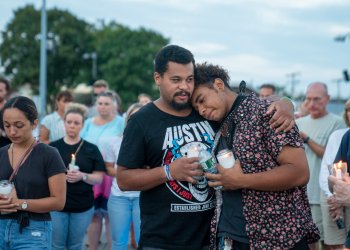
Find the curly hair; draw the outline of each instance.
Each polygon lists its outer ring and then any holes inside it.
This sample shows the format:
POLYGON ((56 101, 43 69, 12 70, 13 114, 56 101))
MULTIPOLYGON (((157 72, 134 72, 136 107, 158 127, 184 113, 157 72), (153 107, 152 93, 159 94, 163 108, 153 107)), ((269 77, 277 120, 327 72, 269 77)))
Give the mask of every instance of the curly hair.
POLYGON ((230 79, 228 72, 228 71, 217 65, 210 64, 206 62, 201 64, 197 64, 195 70, 195 86, 202 85, 200 84, 205 84, 211 87, 216 79, 220 79, 224 82, 225 86, 231 89, 229 85, 230 79))

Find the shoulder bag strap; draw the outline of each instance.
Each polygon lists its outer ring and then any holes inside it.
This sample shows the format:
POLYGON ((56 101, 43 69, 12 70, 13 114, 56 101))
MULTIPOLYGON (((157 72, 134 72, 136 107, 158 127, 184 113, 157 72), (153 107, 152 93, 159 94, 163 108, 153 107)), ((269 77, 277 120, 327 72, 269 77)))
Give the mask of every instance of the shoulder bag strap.
POLYGON ((25 160, 30 154, 36 145, 40 143, 37 141, 35 141, 27 150, 15 167, 12 174, 11 175, 9 179, 10 183, 12 180, 16 175, 19 169, 19 168, 25 160))

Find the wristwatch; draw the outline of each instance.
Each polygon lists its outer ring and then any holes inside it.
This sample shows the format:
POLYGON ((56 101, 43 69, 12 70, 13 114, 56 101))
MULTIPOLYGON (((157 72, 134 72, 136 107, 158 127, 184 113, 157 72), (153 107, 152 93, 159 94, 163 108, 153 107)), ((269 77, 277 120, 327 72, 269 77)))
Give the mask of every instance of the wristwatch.
POLYGON ((88 178, 88 174, 83 174, 82 179, 84 181, 86 181, 88 178))
POLYGON ((27 202, 25 200, 21 205, 21 209, 24 210, 26 210, 28 206, 27 202))
POLYGON ((310 137, 308 136, 304 139, 304 143, 307 144, 308 144, 308 143, 310 139, 310 137))

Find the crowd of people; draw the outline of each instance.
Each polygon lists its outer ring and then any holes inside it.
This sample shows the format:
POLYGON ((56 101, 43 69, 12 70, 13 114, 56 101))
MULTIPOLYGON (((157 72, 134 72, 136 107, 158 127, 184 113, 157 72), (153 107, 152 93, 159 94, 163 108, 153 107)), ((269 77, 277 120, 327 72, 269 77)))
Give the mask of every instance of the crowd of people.
POLYGON ((350 225, 350 180, 347 167, 340 177, 334 169, 339 160, 346 163, 350 160, 349 133, 350 101, 345 104, 343 118, 327 112, 327 105, 330 99, 326 83, 318 82, 308 85, 301 112, 295 117, 293 103, 289 98, 277 96, 274 84, 262 84, 259 93, 246 93, 244 81, 236 92, 231 86, 229 74, 223 67, 209 63, 196 64, 193 54, 185 48, 175 45, 167 45, 158 52, 154 61, 154 79, 160 94, 154 102, 148 94, 140 93, 137 102, 131 105, 125 114, 121 111, 121 97, 110 89, 107 80, 97 80, 93 86, 94 105, 90 107, 74 102, 74 96, 67 90, 59 92, 55 99, 55 111, 39 121, 36 106, 30 98, 22 96, 6 98, 11 86, 6 79, 0 79, 1 134, 0 139, 0 221, 0 249, 60 249, 74 250, 83 249, 84 238, 87 233, 89 249, 98 249, 101 233, 105 232, 108 249, 127 249, 129 244, 141 250, 182 250, 309 249, 350 249, 350 237, 347 233, 350 225), (215 157, 223 150, 229 150, 236 160, 229 167, 218 164, 215 157), (40 137, 35 139, 33 131, 39 128, 40 137), (208 158, 202 159, 202 152, 207 152, 208 158), (207 167, 213 167, 214 171, 207 171, 207 167), (195 149, 197 155, 188 153, 195 149), (339 226, 339 221, 344 221, 344 226, 339 226))

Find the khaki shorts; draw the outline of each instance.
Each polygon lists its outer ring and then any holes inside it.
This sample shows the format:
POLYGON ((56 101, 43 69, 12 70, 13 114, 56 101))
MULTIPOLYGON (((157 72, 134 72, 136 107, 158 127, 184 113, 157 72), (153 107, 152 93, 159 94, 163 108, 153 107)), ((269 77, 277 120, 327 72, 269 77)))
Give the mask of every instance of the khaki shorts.
POLYGON ((349 227, 350 221, 350 209, 349 207, 345 207, 344 212, 344 216, 345 224, 346 228, 342 229, 338 229, 336 222, 334 221, 333 220, 329 213, 327 201, 325 196, 321 192, 321 206, 323 225, 323 235, 324 243, 328 245, 337 245, 344 244, 349 227))

